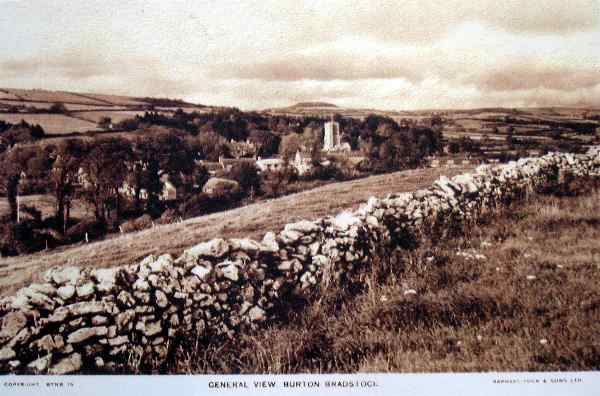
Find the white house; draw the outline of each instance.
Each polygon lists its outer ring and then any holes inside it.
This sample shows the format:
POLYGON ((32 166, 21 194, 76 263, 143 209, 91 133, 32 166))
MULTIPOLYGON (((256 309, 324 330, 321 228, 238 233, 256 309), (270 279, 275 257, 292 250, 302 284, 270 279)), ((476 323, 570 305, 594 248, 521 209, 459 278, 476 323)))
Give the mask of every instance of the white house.
POLYGON ((312 159, 303 157, 303 156, 300 151, 297 151, 294 160, 292 164, 297 171, 299 175, 303 175, 309 172, 312 167, 311 160, 312 159))
POLYGON ((256 161, 256 165, 260 172, 274 172, 283 170, 285 166, 285 162, 280 158, 270 158, 262 159, 259 157, 256 161))

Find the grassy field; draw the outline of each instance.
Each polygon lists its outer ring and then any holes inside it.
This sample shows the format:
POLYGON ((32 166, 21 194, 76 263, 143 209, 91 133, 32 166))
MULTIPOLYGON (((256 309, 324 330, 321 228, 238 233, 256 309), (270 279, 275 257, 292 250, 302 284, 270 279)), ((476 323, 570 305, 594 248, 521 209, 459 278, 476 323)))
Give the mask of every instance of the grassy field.
POLYGON ((181 223, 160 226, 136 233, 117 236, 110 239, 83 245, 76 245, 49 252, 42 252, 31 255, 0 259, 0 294, 6 295, 27 284, 38 280, 42 271, 53 266, 75 265, 82 266, 107 267, 136 262, 150 254, 170 253, 178 256, 183 250, 203 241, 217 237, 232 238, 248 237, 260 240, 267 231, 276 231, 282 229, 285 224, 303 219, 313 219, 336 213, 344 209, 355 208, 371 196, 383 196, 392 192, 410 191, 428 186, 442 174, 451 175, 466 172, 469 168, 423 169, 400 172, 330 185, 272 200, 261 202, 232 210, 187 220, 181 223))
MULTIPOLYGON (((6 111, 13 106, 23 106, 32 107, 43 111, 47 110, 55 103, 63 103, 71 114, 63 114, 7 113, 0 113, 0 119, 14 124, 24 120, 29 123, 38 124, 43 127, 48 136, 75 133, 81 133, 93 131, 102 131, 97 124, 102 117, 110 117, 114 123, 143 114, 141 109, 151 105, 151 103, 138 98, 114 95, 38 90, 27 90, 6 88, 0 90, 0 110, 6 111)), ((190 112, 194 111, 203 112, 211 111, 210 107, 196 107, 192 104, 182 104, 184 111, 190 112)), ((167 107, 157 107, 161 112, 172 113, 182 106, 167 107)))
POLYGON ((110 117, 113 123, 117 123, 126 119, 135 118, 136 115, 142 115, 145 113, 142 111, 91 111, 89 112, 79 112, 75 113, 76 116, 87 120, 94 123, 98 123, 103 117, 110 117))
POLYGON ((12 94, 21 100, 30 101, 59 102, 66 103, 74 103, 96 105, 107 104, 102 101, 90 97, 86 97, 73 93, 61 91, 51 91, 32 89, 34 90, 16 89, 3 89, 6 93, 12 94))
POLYGON ((467 235, 435 245, 428 243, 412 251, 405 251, 385 261, 374 261, 365 275, 362 289, 353 292, 337 287, 321 292, 310 305, 266 329, 221 343, 199 344, 193 339, 186 341, 167 364, 141 367, 139 371, 156 371, 172 373, 272 373, 409 372, 550 371, 600 369, 600 214, 597 209, 600 192, 591 195, 570 198, 542 197, 510 209, 469 231, 467 235))
POLYGON ((12 114, 0 113, 0 119, 14 124, 18 123, 22 120, 24 120, 30 124, 39 124, 48 135, 59 134, 74 132, 83 132, 100 130, 95 123, 64 115, 56 114, 36 114, 14 113, 12 114))

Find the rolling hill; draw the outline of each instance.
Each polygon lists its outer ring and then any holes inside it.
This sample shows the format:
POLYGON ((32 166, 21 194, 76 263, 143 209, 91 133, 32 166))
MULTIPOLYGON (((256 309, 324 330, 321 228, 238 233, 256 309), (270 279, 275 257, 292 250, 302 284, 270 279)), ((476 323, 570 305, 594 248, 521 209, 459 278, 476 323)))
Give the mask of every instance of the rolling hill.
POLYGON ((12 123, 16 123, 22 120, 32 124, 38 124, 42 126, 48 135, 64 135, 75 133, 97 132, 105 129, 98 125, 98 121, 104 117, 109 117, 114 123, 119 122, 126 118, 131 118, 150 109, 165 113, 171 113, 180 108, 188 112, 196 111, 201 112, 208 111, 213 108, 204 105, 196 104, 177 99, 140 97, 135 97, 89 93, 80 93, 61 91, 51 91, 35 89, 31 90, 4 88, 0 88, 0 119, 12 123), (61 114, 49 114, 50 106, 60 103, 66 107, 67 111, 61 114))

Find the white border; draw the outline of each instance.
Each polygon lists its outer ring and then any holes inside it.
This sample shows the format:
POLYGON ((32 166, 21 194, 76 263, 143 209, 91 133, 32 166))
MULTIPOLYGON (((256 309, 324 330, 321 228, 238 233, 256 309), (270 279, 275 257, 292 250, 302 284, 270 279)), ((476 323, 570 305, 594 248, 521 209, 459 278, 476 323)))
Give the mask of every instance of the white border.
POLYGON ((337 374, 317 375, 312 374, 284 375, 160 375, 118 376, 114 375, 98 376, 91 375, 63 376, 27 376, 7 375, 0 381, 0 395, 76 395, 91 396, 124 395, 130 396, 137 395, 150 396, 225 395, 311 395, 334 394, 371 395, 403 395, 418 396, 433 395, 454 396, 477 395, 493 396, 526 395, 560 396, 567 395, 600 395, 600 372, 511 372, 507 373, 478 373, 472 374, 454 373, 432 374, 337 374), (343 387, 326 386, 332 382, 343 383, 343 387), (296 382, 296 387, 284 386, 296 382), (316 382, 320 383, 318 387, 309 385, 316 382), (254 385, 265 382, 266 386, 254 385), (269 382, 275 385, 269 387, 269 382))

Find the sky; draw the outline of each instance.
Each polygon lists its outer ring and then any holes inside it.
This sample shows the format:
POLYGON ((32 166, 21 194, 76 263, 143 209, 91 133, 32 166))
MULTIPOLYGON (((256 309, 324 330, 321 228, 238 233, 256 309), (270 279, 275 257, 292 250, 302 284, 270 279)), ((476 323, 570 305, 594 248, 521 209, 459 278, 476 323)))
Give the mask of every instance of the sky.
POLYGON ((70 0, 0 0, 0 87, 44 89, 179 98, 210 105, 236 106, 244 110, 286 106, 302 101, 324 101, 347 107, 403 110, 489 107, 582 106, 600 107, 600 0, 393 0, 303 0, 143 0, 70 0))

